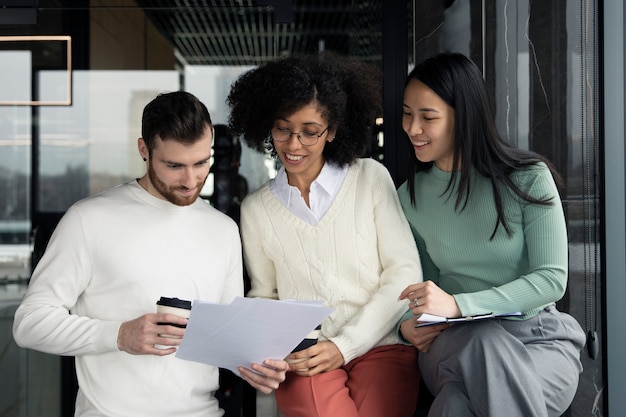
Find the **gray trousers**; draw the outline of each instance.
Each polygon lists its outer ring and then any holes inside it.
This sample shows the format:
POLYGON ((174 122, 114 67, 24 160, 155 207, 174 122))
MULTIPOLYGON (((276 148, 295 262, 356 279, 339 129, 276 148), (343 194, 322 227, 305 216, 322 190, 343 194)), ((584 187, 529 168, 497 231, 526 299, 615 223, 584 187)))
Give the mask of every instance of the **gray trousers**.
POLYGON ((435 399, 429 412, 428 417, 500 416, 515 417, 531 417, 560 416, 569 406, 575 395, 582 366, 580 360, 580 351, 585 343, 584 331, 573 317, 550 306, 543 310, 535 317, 524 321, 502 320, 486 320, 479 322, 454 325, 440 334, 427 353, 419 352, 419 364, 423 380, 435 399))

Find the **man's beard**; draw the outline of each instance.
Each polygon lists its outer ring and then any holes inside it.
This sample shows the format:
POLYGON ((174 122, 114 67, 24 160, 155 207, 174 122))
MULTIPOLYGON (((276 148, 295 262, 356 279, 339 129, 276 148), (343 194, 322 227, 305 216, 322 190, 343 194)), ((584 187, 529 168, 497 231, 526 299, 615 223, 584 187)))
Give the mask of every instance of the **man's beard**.
POLYGON ((206 180, 206 178, 201 182, 196 185, 194 194, 187 196, 181 196, 176 194, 176 190, 186 190, 189 188, 182 186, 171 187, 162 182, 158 177, 151 164, 148 164, 148 175, 152 185, 165 199, 173 204, 180 206, 188 206, 195 202, 201 191, 206 180))

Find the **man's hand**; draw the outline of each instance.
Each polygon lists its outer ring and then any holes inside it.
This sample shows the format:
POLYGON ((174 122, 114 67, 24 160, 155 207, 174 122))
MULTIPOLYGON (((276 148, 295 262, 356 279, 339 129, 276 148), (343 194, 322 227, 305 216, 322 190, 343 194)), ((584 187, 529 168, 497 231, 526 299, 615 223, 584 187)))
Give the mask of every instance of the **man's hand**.
POLYGON ((316 344, 308 348, 298 352, 290 354, 286 359, 290 364, 290 370, 301 376, 312 376, 324 372, 328 372, 339 368, 344 364, 344 360, 343 356, 335 344, 330 341, 321 341, 316 344))
POLYGON ((174 326, 169 324, 186 325, 189 320, 172 314, 154 313, 149 313, 130 321, 122 323, 119 329, 117 343, 119 350, 132 354, 139 355, 149 354, 161 356, 172 354, 176 351, 176 347, 180 345, 185 329, 174 326), (156 345, 164 346, 164 348, 157 348, 156 345), (157 324, 159 323, 169 323, 167 324, 157 324))
POLYGON ((283 360, 273 360, 268 359, 261 364, 251 363, 251 369, 243 367, 238 368, 241 378, 243 379, 256 389, 266 394, 269 394, 278 388, 279 384, 285 380, 285 375, 289 367, 288 363, 283 360))

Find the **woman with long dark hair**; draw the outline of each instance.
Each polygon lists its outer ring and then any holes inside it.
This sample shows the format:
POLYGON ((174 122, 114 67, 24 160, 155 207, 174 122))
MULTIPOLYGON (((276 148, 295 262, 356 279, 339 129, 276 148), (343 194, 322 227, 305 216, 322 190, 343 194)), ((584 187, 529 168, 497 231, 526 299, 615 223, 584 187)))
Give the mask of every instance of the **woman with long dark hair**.
POLYGON ((568 266, 567 231, 557 185, 561 181, 549 161, 540 155, 513 147, 502 140, 496 129, 484 81, 478 68, 464 55, 445 53, 426 60, 410 73, 405 87, 402 124, 414 150, 409 179, 399 190, 399 197, 417 243, 423 267, 424 282, 410 285, 399 296, 410 301, 411 308, 400 321, 400 331, 404 338, 419 350, 419 364, 423 379, 435 398, 429 416, 560 416, 570 404, 575 394, 581 369, 580 351, 585 341, 584 332, 573 317, 556 309, 555 304, 566 292, 568 266), (520 316, 483 320, 465 324, 443 324, 415 327, 424 313, 452 318, 491 313, 495 315, 520 312, 520 316))

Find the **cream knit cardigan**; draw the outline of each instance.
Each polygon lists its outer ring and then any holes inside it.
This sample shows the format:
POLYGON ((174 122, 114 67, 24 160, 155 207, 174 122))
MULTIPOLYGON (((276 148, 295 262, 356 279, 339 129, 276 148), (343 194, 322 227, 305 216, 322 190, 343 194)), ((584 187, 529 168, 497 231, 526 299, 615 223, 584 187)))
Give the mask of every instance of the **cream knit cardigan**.
POLYGON ((243 201, 241 213, 241 228, 244 251, 244 260, 253 285, 247 296, 283 299, 320 300, 336 310, 322 323, 320 339, 332 341, 339 348, 346 364, 375 347, 400 343, 394 327, 408 307, 406 301, 398 301, 399 293, 411 283, 422 281, 422 271, 416 246, 408 224, 403 214, 392 179, 384 166, 373 159, 360 159, 350 166, 346 177, 332 205, 317 225, 310 225, 293 214, 274 197, 267 183, 243 201))

